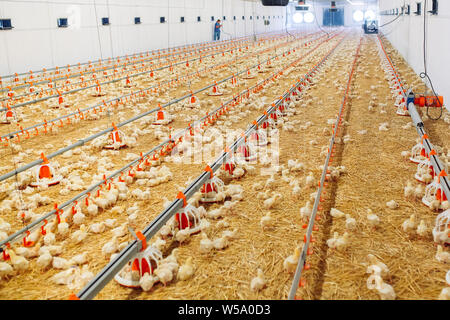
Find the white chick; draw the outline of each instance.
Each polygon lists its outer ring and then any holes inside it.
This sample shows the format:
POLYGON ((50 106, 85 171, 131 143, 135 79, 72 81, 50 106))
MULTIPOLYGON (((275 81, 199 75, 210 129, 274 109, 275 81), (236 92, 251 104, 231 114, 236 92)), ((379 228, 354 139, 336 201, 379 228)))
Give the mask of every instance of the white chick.
POLYGON ((83 253, 73 256, 70 260, 70 264, 75 265, 81 265, 87 263, 87 252, 83 252, 83 253))
POLYGON ((154 272, 155 274, 158 278, 161 283, 162 283, 165 287, 168 282, 172 281, 173 277, 173 273, 171 269, 169 268, 164 267, 161 265, 157 268, 156 268, 154 272))
POLYGON ((237 178, 238 179, 244 176, 245 172, 245 170, 239 167, 238 167, 234 169, 233 174, 233 178, 237 178))
POLYGON ((56 241, 56 239, 55 234, 49 231, 47 231, 45 236, 44 237, 44 243, 46 246, 54 244, 56 241))
POLYGON ((300 214, 302 219, 305 220, 309 219, 312 213, 312 209, 311 202, 309 201, 307 201, 306 205, 300 209, 300 214))
POLYGON ((86 216, 80 211, 78 211, 73 217, 73 222, 75 225, 79 225, 83 224, 84 221, 86 216))
POLYGON ((190 234, 189 229, 183 229, 178 231, 175 236, 176 242, 177 240, 180 244, 184 242, 189 238, 190 234))
POLYGON ((412 214, 409 219, 405 220, 402 224, 402 228, 405 233, 411 234, 415 232, 416 230, 416 223, 415 216, 416 215, 412 214))
POLYGON ((269 212, 267 212, 266 215, 261 218, 260 223, 261 226, 264 231, 267 228, 271 228, 273 225, 273 219, 271 217, 271 213, 269 212))
POLYGON ((51 265, 53 258, 49 251, 45 251, 42 255, 41 254, 37 260, 36 259, 36 264, 39 269, 44 270, 48 268, 51 265))
POLYGON ((394 200, 392 200, 388 202, 387 201, 386 206, 391 209, 395 209, 399 207, 398 203, 394 200))
POLYGON ((337 241, 339 237, 339 236, 338 232, 334 232, 333 237, 327 240, 327 244, 329 248, 334 249, 336 248, 337 241))
POLYGON ((410 198, 414 197, 415 192, 415 189, 410 181, 408 181, 407 184, 404 189, 404 195, 406 198, 410 198))
POLYGON ((213 240, 213 245, 215 249, 220 250, 227 248, 229 245, 228 237, 224 236, 220 237, 213 240))
POLYGON ((200 251, 203 253, 208 253, 212 250, 214 246, 213 242, 209 239, 206 233, 202 232, 202 238, 200 242, 200 251))
POLYGON ((0 260, 0 279, 2 279, 10 276, 13 275, 14 271, 13 267, 7 263, 5 262, 1 262, 0 260))
POLYGON ((387 277, 389 274, 389 268, 382 262, 378 259, 372 254, 368 254, 369 263, 370 263, 369 267, 367 268, 366 273, 374 273, 374 272, 379 275, 383 278, 387 277), (376 266, 378 268, 369 268, 372 266, 376 266))
POLYGON ((263 205, 264 209, 270 209, 276 204, 277 200, 281 199, 282 197, 282 195, 278 193, 272 197, 264 201, 263 205))
POLYGON ((89 215, 94 216, 98 214, 98 206, 92 203, 87 207, 87 213, 88 211, 89 215))
POLYGON ((58 226, 57 230, 58 234, 64 237, 66 237, 69 233, 69 224, 65 221, 67 220, 61 220, 61 222, 58 226))
POLYGON ((193 275, 195 271, 195 269, 192 263, 192 257, 189 257, 186 261, 180 268, 178 272, 177 279, 184 281, 190 279, 193 275))
POLYGON ((108 228, 114 228, 117 224, 117 220, 115 219, 107 219, 104 221, 104 225, 108 228))
POLYGON ((79 243, 83 241, 87 236, 86 228, 84 224, 82 224, 79 229, 80 230, 75 231, 71 236, 71 238, 74 242, 78 244, 79 243))
POLYGON ((105 232, 106 228, 105 224, 102 222, 98 223, 95 223, 90 226, 89 231, 95 234, 99 234, 105 232))
POLYGON ((436 260, 437 260, 440 262, 446 263, 450 263, 450 253, 448 252, 443 251, 443 247, 440 245, 438 245, 437 248, 437 252, 435 256, 436 260))
POLYGON ((107 257, 108 256, 118 251, 118 247, 119 245, 118 240, 116 236, 114 236, 112 240, 103 245, 102 250, 103 255, 107 257))
POLYGON ((345 217, 345 213, 344 213, 341 211, 335 208, 331 208, 330 213, 330 215, 336 218, 341 218, 345 217))
POLYGON ((417 233, 419 237, 426 237, 428 230, 424 220, 421 220, 416 230, 416 234, 417 233))
POLYGON ((201 219, 200 222, 199 226, 201 231, 206 230, 209 228, 210 228, 211 224, 207 219, 201 219))
POLYGON ((384 282, 382 278, 380 276, 376 275, 372 275, 368 278, 367 283, 367 287, 370 289, 376 289, 382 300, 395 300, 396 296, 395 292, 392 286, 384 282), (375 285, 372 283, 375 282, 375 285))
POLYGON ((113 229, 111 231, 113 235, 114 236, 118 238, 121 237, 125 236, 128 232, 128 223, 126 222, 120 226, 113 229))
POLYGON ((53 268, 58 269, 65 269, 69 268, 70 265, 68 260, 65 259, 60 257, 54 257, 52 263, 53 268))
POLYGON ((367 218, 369 225, 375 228, 380 224, 380 220, 378 216, 375 214, 373 214, 371 209, 368 209, 367 212, 367 218))
POLYGON ((341 238, 340 236, 336 241, 336 249, 339 251, 345 251, 349 245, 349 235, 346 231, 341 238))
POLYGON ((355 230, 356 228, 356 224, 357 224, 355 219, 350 216, 349 214, 346 214, 346 218, 345 225, 347 230, 355 230))
POLYGON ((158 280, 159 279, 155 277, 147 272, 140 278, 139 283, 139 284, 143 290, 143 291, 147 291, 151 290, 151 289, 158 280))
POLYGON ((262 270, 260 269, 257 270, 258 275, 251 280, 250 287, 252 291, 258 291, 262 290, 265 286, 266 284, 266 280, 264 279, 264 275, 262 270))
POLYGON ((311 171, 306 178, 306 186, 309 187, 314 187, 315 183, 316 185, 316 180, 313 173, 311 171))
POLYGON ((297 246, 294 251, 294 254, 289 256, 284 260, 283 265, 284 270, 285 270, 290 273, 293 273, 296 269, 299 260, 300 254, 300 250, 297 246))

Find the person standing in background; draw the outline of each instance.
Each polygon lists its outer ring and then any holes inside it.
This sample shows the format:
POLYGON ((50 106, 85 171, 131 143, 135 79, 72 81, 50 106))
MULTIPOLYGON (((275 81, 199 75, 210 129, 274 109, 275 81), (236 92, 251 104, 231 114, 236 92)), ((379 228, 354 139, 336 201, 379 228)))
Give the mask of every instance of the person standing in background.
POLYGON ((221 20, 219 18, 215 24, 214 31, 214 41, 216 40, 220 40, 220 28, 223 26, 220 24, 221 20))

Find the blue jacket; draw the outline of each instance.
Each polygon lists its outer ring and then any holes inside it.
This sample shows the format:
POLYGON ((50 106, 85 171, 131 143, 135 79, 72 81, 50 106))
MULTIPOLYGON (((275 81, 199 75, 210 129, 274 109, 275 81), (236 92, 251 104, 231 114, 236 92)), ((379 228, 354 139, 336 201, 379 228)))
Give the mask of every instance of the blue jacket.
POLYGON ((215 32, 220 32, 220 24, 221 23, 217 22, 215 24, 215 32))

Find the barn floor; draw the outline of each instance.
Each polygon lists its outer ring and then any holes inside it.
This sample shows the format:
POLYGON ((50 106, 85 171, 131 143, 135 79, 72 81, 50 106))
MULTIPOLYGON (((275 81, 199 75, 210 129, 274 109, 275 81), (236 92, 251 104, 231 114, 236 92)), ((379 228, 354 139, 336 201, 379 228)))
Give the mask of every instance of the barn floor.
MULTIPOLYGON (((159 97, 164 102, 230 76, 237 70, 254 65, 274 55, 274 45, 292 52, 273 62, 274 67, 250 80, 239 79, 239 88, 222 88, 230 92, 219 97, 209 97, 203 92, 197 95, 202 103, 199 108, 177 111, 176 106, 167 108, 176 120, 162 130, 168 137, 168 126, 177 132, 245 89, 268 77, 273 72, 293 62, 306 53, 310 53, 259 92, 224 116, 223 123, 212 126, 223 131, 232 130, 239 135, 280 96, 313 67, 335 46, 339 44, 314 78, 314 84, 304 93, 301 102, 289 105, 291 114, 284 118, 285 124, 293 124, 294 131, 278 125, 278 135, 267 148, 279 145, 279 165, 287 169, 288 160, 298 160, 304 164, 305 170, 289 173, 287 178, 298 183, 301 188, 300 195, 293 195, 292 185, 284 180, 280 172, 273 172, 275 181, 268 189, 269 194, 279 193, 282 197, 269 209, 265 209, 260 190, 255 190, 255 184, 266 183, 270 168, 258 162, 251 164, 255 170, 229 182, 243 187, 243 199, 236 204, 232 212, 221 219, 208 219, 212 226, 205 231, 210 239, 218 238, 224 230, 238 230, 227 248, 206 254, 200 252, 201 234, 195 234, 181 244, 169 239, 162 253, 166 257, 177 247, 180 266, 191 256, 196 272, 188 281, 172 281, 165 286, 158 282, 149 292, 122 287, 113 280, 97 295, 96 299, 286 299, 292 284, 292 275, 283 269, 283 261, 302 243, 305 232, 299 212, 316 188, 306 186, 305 178, 311 171, 318 182, 329 141, 329 119, 335 120, 340 108, 351 67, 361 36, 362 43, 344 117, 345 123, 342 135, 350 135, 350 141, 338 144, 332 166, 346 166, 347 172, 327 187, 314 236, 313 253, 307 258, 311 268, 304 272, 305 286, 298 289, 297 296, 306 299, 379 299, 377 292, 366 289, 368 254, 372 253, 390 268, 389 284, 393 286, 398 299, 436 299, 444 285, 448 266, 435 259, 436 247, 430 234, 437 214, 418 201, 406 200, 402 192, 408 180, 418 185, 414 178, 417 166, 405 160, 400 151, 411 150, 419 136, 413 127, 402 129, 411 118, 397 116, 389 86, 380 63, 375 36, 361 35, 360 31, 343 29, 335 32, 336 36, 328 41, 323 37, 306 47, 297 42, 275 41, 248 50, 234 69, 221 68, 216 74, 208 73, 196 83, 169 89, 165 95, 128 103, 107 117, 62 128, 55 134, 37 137, 21 143, 22 151, 1 150, 2 174, 36 159, 40 153, 53 151, 121 120, 153 108, 159 97), (341 236, 345 230, 345 218, 333 218, 328 212, 335 207, 356 219, 358 228, 350 233, 348 248, 342 252, 327 248, 327 241, 337 231, 341 236), (425 222, 429 231, 427 237, 409 236, 402 231, 401 225, 412 213, 425 222), (250 290, 250 281, 257 276, 257 268, 262 269, 267 283, 265 288, 257 292, 250 290), (380 226, 375 230, 368 226, 366 214, 368 208, 380 217, 380 226), (259 220, 270 211, 273 221, 272 227, 262 230, 259 220), (371 95, 377 96, 377 106, 371 111, 367 110, 371 95), (400 206, 394 210, 388 209, 385 203, 394 199, 400 206), (388 131, 379 131, 379 125, 388 122, 388 131), (33 152, 20 156, 19 152, 34 148, 33 152)), ((180 189, 201 173, 206 165, 216 158, 218 154, 203 158, 200 163, 182 164, 173 162, 173 157, 167 157, 162 164, 170 169, 173 177, 170 181, 150 187, 150 200, 127 199, 118 201, 113 208, 102 211, 97 216, 87 216, 86 226, 114 217, 119 225, 127 221, 126 209, 136 204, 139 208, 135 228, 140 231, 162 211, 165 199, 173 200, 180 189)), ((154 134, 158 129, 139 121, 122 130, 129 135, 144 129, 150 132, 138 135, 136 146, 118 151, 100 151, 88 145, 80 148, 84 153, 55 158, 60 167, 70 167, 70 174, 91 177, 116 170, 130 162, 126 158, 129 153, 140 154, 163 141, 154 134), (95 165, 85 169, 76 168, 86 155, 97 155, 99 164, 109 163, 106 171, 95 165)), ((35 259, 30 259, 30 269, 0 281, 0 299, 65 299, 82 288, 53 284, 50 279, 60 271, 53 268, 42 271, 37 269, 35 259)), ((57 244, 63 246, 61 257, 68 259, 81 252, 88 252, 88 269, 95 275, 108 263, 109 258, 102 255, 102 246, 112 238, 111 231, 90 235, 82 243, 76 244, 68 238, 57 237, 57 244)), ((445 111, 440 121, 423 120, 431 142, 443 148, 443 157, 450 151, 450 132, 448 122, 449 112, 445 111)), ((52 203, 40 206, 33 211, 38 214, 50 212, 54 202, 61 203, 78 194, 79 189, 62 196, 63 185, 59 185, 37 192, 52 199, 52 203)), ((419 79, 385 39, 383 43, 405 81, 421 89, 419 79)), ((18 209, 0 215, 15 231, 25 225, 17 218, 18 209)), ((33 124, 35 112, 27 110, 25 125, 33 124)), ((123 92, 117 84, 108 88, 112 97, 123 92)), ((87 105, 95 102, 92 97, 77 97, 87 105)), ((231 57, 219 57, 214 63, 227 63, 231 57)), ((219 208, 220 204, 204 205, 208 211, 219 208)), ((122 244, 133 239, 130 234, 119 239, 122 244)), ((0 189, 3 202, 12 197, 0 189)), ((14 130, 11 126, 0 128, 2 134, 14 130)), ((148 86, 149 82, 136 79, 138 86, 148 86)), ((145 187, 129 184, 129 191, 145 187)), ((86 179, 84 189, 92 183, 86 179)), ((79 229, 71 226, 71 234, 79 229)), ((193 63, 189 70, 199 67, 193 63)))

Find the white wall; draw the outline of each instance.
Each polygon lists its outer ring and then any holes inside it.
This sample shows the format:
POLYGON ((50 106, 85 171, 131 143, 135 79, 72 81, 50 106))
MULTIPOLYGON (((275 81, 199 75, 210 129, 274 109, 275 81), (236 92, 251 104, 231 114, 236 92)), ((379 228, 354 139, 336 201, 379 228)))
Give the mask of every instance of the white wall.
MULTIPOLYGON (((450 84, 448 78, 450 71, 450 64, 448 60, 450 49, 450 1, 446 0, 439 0, 439 14, 435 16, 428 14, 427 31, 427 61, 428 73, 438 94, 444 96, 444 103, 450 111, 450 84)), ((423 14, 419 16, 414 15, 416 0, 380 0, 380 11, 393 9, 401 7, 404 3, 411 5, 411 15, 405 15, 394 22, 380 29, 393 45, 402 55, 405 59, 418 74, 424 71, 423 52, 423 14)), ((381 16, 381 24, 391 21, 398 16, 387 15, 389 16, 381 16)), ((427 6, 427 10, 431 10, 431 0, 429 0, 427 6)))
POLYGON ((230 39, 229 34, 235 37, 284 29, 285 7, 263 7, 260 2, 252 2, 240 0, 56 0, 49 1, 36 0, 0 0, 0 18, 11 18, 14 29, 0 32, 0 75, 65 65, 162 48, 189 44, 213 40, 213 23, 210 16, 222 19, 226 16, 221 39, 230 39), (57 28, 57 18, 69 18, 70 28, 57 28), (101 17, 109 17, 111 26, 101 26, 101 17), (269 26, 265 26, 262 17, 271 15, 269 26), (159 16, 165 16, 168 22, 160 25, 159 16), (141 16, 141 25, 135 25, 133 19, 141 16), (259 15, 260 19, 249 20, 251 15, 259 15), (180 16, 185 16, 185 23, 180 23, 180 16), (197 22, 197 16, 201 16, 201 22, 197 22), (236 21, 232 20, 236 15, 236 21))

